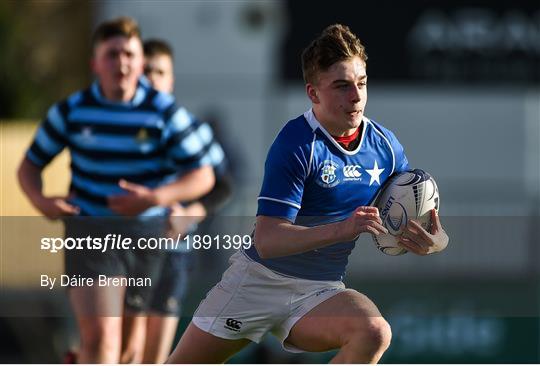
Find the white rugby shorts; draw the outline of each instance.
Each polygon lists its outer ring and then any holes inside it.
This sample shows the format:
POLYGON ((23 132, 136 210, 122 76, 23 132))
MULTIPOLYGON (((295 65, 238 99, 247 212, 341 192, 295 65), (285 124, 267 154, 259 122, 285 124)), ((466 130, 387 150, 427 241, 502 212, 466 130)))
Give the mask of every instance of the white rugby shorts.
POLYGON ((230 266, 224 273, 220 282, 209 291, 206 297, 200 304, 193 317, 193 324, 204 331, 218 337, 228 339, 241 339, 245 338, 257 343, 269 332, 275 335, 282 343, 284 349, 290 352, 304 352, 285 342, 294 324, 315 307, 326 300, 345 290, 344 282, 338 281, 320 281, 295 278, 279 274, 252 260, 240 251, 231 256, 229 261, 230 266))

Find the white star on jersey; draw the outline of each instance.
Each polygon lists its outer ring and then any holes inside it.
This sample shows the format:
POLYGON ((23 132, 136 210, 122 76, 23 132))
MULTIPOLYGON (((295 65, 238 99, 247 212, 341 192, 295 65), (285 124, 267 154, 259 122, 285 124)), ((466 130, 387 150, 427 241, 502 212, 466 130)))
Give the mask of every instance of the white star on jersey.
POLYGON ((380 185, 380 177, 381 173, 385 170, 384 168, 380 169, 378 167, 377 161, 374 161, 374 165, 373 169, 366 169, 366 171, 370 176, 370 181, 369 186, 370 186, 375 182, 377 182, 378 185, 380 185))

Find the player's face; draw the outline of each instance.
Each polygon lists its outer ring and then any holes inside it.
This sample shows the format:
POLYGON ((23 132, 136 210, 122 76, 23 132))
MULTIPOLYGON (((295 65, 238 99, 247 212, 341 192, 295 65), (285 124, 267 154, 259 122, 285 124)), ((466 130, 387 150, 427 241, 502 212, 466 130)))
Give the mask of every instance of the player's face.
POLYGON ((126 101, 132 98, 136 90, 138 78, 142 75, 144 61, 141 40, 136 37, 129 38, 122 36, 118 36, 98 43, 95 47, 94 52, 94 57, 92 61, 92 67, 93 71, 98 78, 101 87, 104 94, 108 99, 126 101))
POLYGON ((155 89, 168 93, 172 93, 174 86, 174 82, 173 65, 171 57, 164 54, 163 54, 145 58, 145 63, 144 72, 146 76, 152 84, 155 89))
POLYGON ((316 84, 307 84, 306 88, 309 97, 313 104, 313 109, 316 117, 331 134, 338 136, 349 135, 359 126, 362 120, 365 107, 367 100, 367 81, 366 68, 364 62, 358 57, 354 57, 349 59, 337 62, 331 66, 328 70, 320 73, 316 84))

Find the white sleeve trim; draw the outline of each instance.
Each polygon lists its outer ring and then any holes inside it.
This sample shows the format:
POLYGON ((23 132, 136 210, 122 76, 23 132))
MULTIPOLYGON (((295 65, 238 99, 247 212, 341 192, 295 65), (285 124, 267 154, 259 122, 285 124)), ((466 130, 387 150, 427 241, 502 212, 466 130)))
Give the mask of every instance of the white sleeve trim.
POLYGON ((307 174, 309 177, 309 175, 311 171, 312 164, 314 153, 314 146, 316 138, 316 134, 314 131, 313 135, 313 139, 311 145, 311 149, 310 158, 308 166, 307 174))
POLYGON ((295 208, 300 209, 301 209, 301 206, 295 203, 290 202, 283 200, 273 198, 269 197, 261 196, 256 200, 262 200, 260 199, 272 201, 280 203, 286 204, 295 208))

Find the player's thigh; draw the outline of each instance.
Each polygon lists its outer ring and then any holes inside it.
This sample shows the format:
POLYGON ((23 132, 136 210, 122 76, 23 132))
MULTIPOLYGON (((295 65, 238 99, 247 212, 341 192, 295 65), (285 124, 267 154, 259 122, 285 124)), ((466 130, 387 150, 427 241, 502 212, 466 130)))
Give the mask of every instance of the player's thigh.
POLYGON ((382 319, 380 312, 374 303, 366 296, 356 291, 349 289, 333 296, 315 307, 300 319, 292 328, 286 342, 302 350, 313 352, 321 352, 339 348, 347 342, 349 336, 365 330, 367 332, 373 323, 382 319))
MULTIPOLYGON (((125 287, 121 286, 98 286, 94 284, 93 286, 73 287, 69 288, 69 297, 75 313, 76 317, 121 317, 124 310, 124 305, 125 287)), ((119 276, 114 278, 121 278, 119 276)))
POLYGON ((177 346, 167 361, 167 363, 223 363, 250 343, 250 341, 246 339, 231 340, 217 337, 200 329, 191 322, 177 346))

